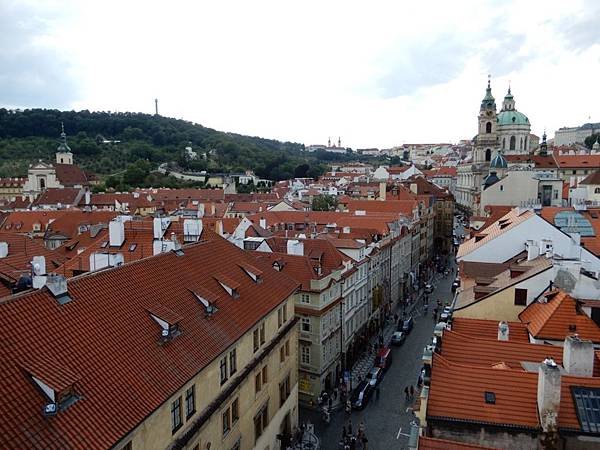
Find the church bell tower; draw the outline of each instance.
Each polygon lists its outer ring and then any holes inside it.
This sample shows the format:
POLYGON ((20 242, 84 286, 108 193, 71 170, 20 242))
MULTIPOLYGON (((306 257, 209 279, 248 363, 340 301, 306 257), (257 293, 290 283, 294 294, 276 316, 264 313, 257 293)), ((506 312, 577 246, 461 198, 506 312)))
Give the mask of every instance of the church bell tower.
POLYGON ((490 78, 488 75, 488 83, 485 96, 482 101, 478 118, 478 133, 475 140, 475 147, 473 153, 473 162, 477 164, 488 164, 497 150, 498 143, 497 130, 497 122, 496 103, 491 91, 491 85, 490 78))

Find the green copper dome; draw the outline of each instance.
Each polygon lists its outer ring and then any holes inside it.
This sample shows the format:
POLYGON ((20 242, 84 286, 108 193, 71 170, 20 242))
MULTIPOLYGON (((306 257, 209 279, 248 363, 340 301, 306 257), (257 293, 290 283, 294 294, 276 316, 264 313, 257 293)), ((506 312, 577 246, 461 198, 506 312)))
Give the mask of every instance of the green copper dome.
POLYGON ((508 111, 502 111, 498 114, 497 119, 498 125, 530 125, 528 118, 522 113, 518 111, 514 110, 508 111))
POLYGON ((496 168, 505 169, 509 166, 508 165, 506 160, 501 153, 498 153, 492 160, 490 163, 490 168, 496 168))

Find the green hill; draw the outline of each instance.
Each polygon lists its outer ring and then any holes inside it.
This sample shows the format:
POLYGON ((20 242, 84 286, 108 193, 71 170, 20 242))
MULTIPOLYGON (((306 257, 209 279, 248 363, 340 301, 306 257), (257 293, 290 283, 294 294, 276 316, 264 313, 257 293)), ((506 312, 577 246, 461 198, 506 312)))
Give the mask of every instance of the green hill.
MULTIPOLYGON (((49 110, 45 109, 15 110, 0 109, 0 176, 22 176, 26 174, 28 165, 38 159, 53 161, 62 122, 68 137, 68 142, 77 164, 107 180, 107 185, 122 187, 129 185, 166 184, 165 180, 157 180, 155 175, 147 176, 163 162, 172 162, 187 170, 206 170, 210 172, 239 172, 250 169, 260 177, 275 180, 287 179, 296 176, 319 176, 326 168, 324 161, 352 159, 350 155, 334 155, 323 152, 305 153, 303 144, 280 141, 217 131, 188 121, 159 116, 137 113, 123 113, 49 110), (201 155, 206 153, 207 157, 190 161, 185 155, 184 149, 190 142, 194 151, 201 155), (122 175, 134 171, 134 176, 125 179, 124 184, 122 175)), ((167 184, 175 182, 172 178, 167 184)))

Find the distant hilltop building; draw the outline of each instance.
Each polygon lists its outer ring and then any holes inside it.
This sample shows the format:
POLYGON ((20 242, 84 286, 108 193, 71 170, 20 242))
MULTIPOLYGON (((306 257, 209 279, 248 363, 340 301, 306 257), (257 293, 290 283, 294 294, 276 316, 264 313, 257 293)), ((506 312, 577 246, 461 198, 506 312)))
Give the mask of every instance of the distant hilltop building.
POLYGON ((565 127, 561 128, 555 132, 554 143, 555 146, 559 146, 568 145, 576 143, 583 143, 585 139, 595 133, 600 132, 600 123, 587 123, 578 127, 565 127))
POLYGON ((333 153, 346 153, 347 148, 341 146, 341 137, 338 137, 337 145, 331 141, 331 138, 328 138, 327 146, 318 144, 316 145, 310 145, 305 148, 309 152, 313 152, 321 150, 333 153))

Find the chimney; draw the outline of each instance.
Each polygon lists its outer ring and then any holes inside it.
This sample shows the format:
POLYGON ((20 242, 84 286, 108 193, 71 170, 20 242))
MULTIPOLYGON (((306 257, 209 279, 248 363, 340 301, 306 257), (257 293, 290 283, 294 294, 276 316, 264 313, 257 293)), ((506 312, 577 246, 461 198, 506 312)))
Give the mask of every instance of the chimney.
POLYGON ((199 219, 184 219, 183 223, 184 233, 184 242, 194 242, 198 241, 202 233, 203 229, 203 222, 199 219))
POLYGON ((264 229, 266 230, 267 228, 267 221, 262 216, 259 221, 259 226, 264 229))
POLYGON ((500 321, 498 325, 498 341, 508 341, 509 339, 509 326, 507 322, 505 321, 500 321))
POLYGON ((559 407, 560 407, 561 391, 561 376, 559 367, 552 358, 548 357, 540 364, 538 374, 537 400, 538 412, 540 420, 540 424, 544 432, 556 432, 557 428, 559 407))
POLYGON ((6 258, 8 255, 8 243, 6 242, 0 242, 0 258, 6 258))
POLYGON ((122 221, 113 219, 109 224, 109 245, 112 247, 119 247, 123 244, 125 237, 124 228, 124 224, 122 221))
POLYGON ((89 206, 91 202, 91 193, 88 188, 88 190, 85 191, 85 205, 89 206))
POLYGON ((594 350, 593 343, 589 340, 581 340, 577 334, 571 336, 567 336, 564 343, 563 352, 563 366, 565 370, 569 375, 585 377, 592 377, 593 373, 594 357, 594 350))
POLYGON ((214 216, 216 215, 216 206, 214 202, 212 203, 211 204, 211 215, 214 216))
POLYGON ((292 255, 298 255, 303 256, 304 254, 304 246, 303 242, 295 239, 291 239, 287 241, 287 254, 292 255))
POLYGON ((527 260, 530 261, 538 257, 539 255, 539 247, 536 242, 537 241, 531 240, 527 240, 526 243, 527 256, 527 260))
POLYGON ((224 236, 223 224, 222 220, 217 220, 215 223, 215 232, 220 236, 224 236))
POLYGON ((381 201, 385 201, 386 199, 386 194, 387 182, 385 181, 383 181, 379 183, 379 200, 381 201))
POLYGON ((200 218, 204 217, 205 211, 205 207, 203 203, 199 203, 198 206, 198 210, 197 217, 200 218))
POLYGON ((35 289, 41 289, 46 283, 46 264, 44 256, 34 256, 31 262, 32 272, 32 287, 35 289))
POLYGON ((52 273, 47 275, 46 280, 46 286, 58 302, 61 305, 72 301, 68 294, 66 277, 62 275, 52 273))

